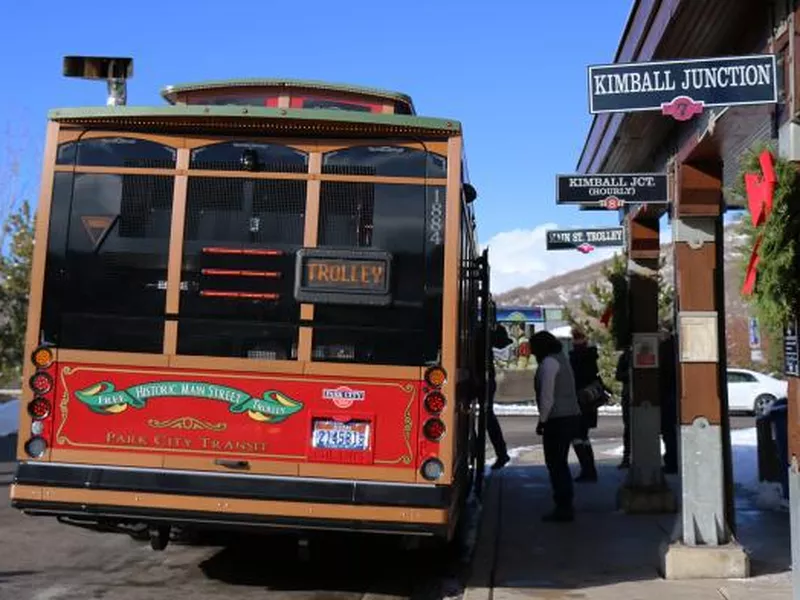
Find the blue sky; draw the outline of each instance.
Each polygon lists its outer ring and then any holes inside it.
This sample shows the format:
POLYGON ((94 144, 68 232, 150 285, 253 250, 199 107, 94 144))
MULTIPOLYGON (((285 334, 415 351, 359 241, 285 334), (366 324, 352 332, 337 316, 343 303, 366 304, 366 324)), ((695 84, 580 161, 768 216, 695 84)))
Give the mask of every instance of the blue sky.
POLYGON ((602 256, 544 252, 544 228, 616 224, 616 216, 555 206, 554 174, 574 171, 591 120, 587 105, 586 65, 612 61, 633 0, 573 0, 569 3, 534 0, 408 0, 404 2, 275 2, 271 0, 230 2, 143 0, 130 4, 91 0, 60 4, 51 0, 29 0, 4 11, 6 21, 0 47, 4 58, 0 71, 6 92, 0 96, 0 165, 9 163, 9 149, 22 160, 22 183, 31 196, 38 193, 38 171, 47 110, 54 107, 104 104, 105 84, 61 77, 61 58, 66 54, 134 56, 134 77, 129 84, 129 105, 162 104, 159 91, 163 85, 201 80, 259 76, 321 79, 394 89, 411 94, 420 114, 458 119, 463 123, 471 178, 479 193, 477 205, 481 241, 490 243, 498 289, 529 283, 602 256))

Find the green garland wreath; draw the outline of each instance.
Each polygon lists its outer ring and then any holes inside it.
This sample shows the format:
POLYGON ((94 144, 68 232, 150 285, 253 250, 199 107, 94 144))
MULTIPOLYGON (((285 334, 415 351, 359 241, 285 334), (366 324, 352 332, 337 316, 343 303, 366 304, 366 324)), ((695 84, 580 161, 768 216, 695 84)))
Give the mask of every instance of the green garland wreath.
POLYGON ((764 150, 771 151, 777 181, 775 188, 771 212, 759 226, 754 227, 748 209, 748 216, 743 219, 742 230, 749 242, 745 249, 741 269, 741 282, 743 283, 752 249, 760 235, 761 242, 758 252, 759 261, 755 288, 750 301, 762 325, 772 332, 782 332, 784 326, 794 317, 800 314, 800 205, 800 188, 797 167, 791 162, 779 157, 772 143, 761 142, 754 145, 740 158, 740 168, 735 185, 731 191, 748 207, 744 174, 751 173, 762 174, 759 157, 764 150))

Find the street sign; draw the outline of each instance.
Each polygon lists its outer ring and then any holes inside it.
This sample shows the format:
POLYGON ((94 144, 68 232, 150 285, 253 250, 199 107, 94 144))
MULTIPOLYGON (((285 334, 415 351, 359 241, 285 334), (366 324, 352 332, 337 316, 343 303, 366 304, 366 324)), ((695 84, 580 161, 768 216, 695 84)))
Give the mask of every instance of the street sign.
POLYGON ((754 317, 750 317, 749 322, 749 343, 751 349, 760 349, 761 347, 760 329, 759 328, 758 319, 754 317))
POLYGON ((586 255, 598 247, 623 246, 625 242, 624 227, 611 227, 607 228, 577 229, 573 230, 552 230, 547 232, 546 245, 547 250, 578 250, 586 255))
POLYGON ((800 377, 800 363, 798 355, 798 341, 797 322, 792 320, 784 329, 784 373, 789 376, 800 377))
POLYGON ((776 56, 769 53, 743 56, 599 65, 588 66, 590 114, 658 110, 679 120, 687 120, 702 112, 705 107, 770 104, 778 102, 776 56))
POLYGON ((649 203, 662 204, 668 202, 667 175, 662 173, 622 173, 618 174, 595 174, 591 175, 573 174, 560 174, 556 176, 556 203, 560 205, 577 205, 616 210, 627 204, 635 203, 640 204, 649 203))

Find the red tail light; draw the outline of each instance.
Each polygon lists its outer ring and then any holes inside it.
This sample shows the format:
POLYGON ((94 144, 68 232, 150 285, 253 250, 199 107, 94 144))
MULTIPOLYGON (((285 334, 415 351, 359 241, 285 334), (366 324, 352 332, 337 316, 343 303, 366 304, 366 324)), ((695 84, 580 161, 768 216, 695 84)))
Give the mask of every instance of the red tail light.
POLYGON ((50 415, 51 409, 50 402, 45 398, 36 396, 28 405, 28 412, 33 419, 38 420, 44 419, 50 415))
POLYGON ((446 405, 446 400, 443 394, 439 392, 431 392, 425 397, 424 404, 425 407, 428 412, 435 414, 441 413, 444 409, 446 405))
POLYGON ((53 379, 47 372, 38 372, 31 377, 29 383, 32 390, 38 394, 46 394, 53 389, 53 379))
POLYGON ((444 422, 437 418, 432 418, 425 422, 423 429, 424 436, 431 441, 439 441, 444 436, 446 429, 444 422))

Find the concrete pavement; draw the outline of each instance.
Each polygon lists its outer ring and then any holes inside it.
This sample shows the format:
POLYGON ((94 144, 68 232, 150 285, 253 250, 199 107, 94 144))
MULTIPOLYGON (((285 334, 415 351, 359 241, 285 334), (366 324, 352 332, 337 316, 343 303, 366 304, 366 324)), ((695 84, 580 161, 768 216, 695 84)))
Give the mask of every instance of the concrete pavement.
MULTIPOLYGON (((752 577, 746 580, 665 581, 658 572, 659 547, 671 534, 676 515, 625 515, 615 509, 616 492, 624 476, 609 460, 600 465, 600 481, 596 484, 576 485, 576 522, 569 524, 543 524, 539 518, 551 508, 550 486, 540 449, 533 448, 520 454, 511 466, 490 476, 484 502, 484 513, 474 565, 464 600, 571 599, 601 600, 606 599, 727 599, 757 598, 764 600, 791 598, 791 585, 788 513, 763 512, 755 508, 754 500, 741 492, 737 500, 738 538, 750 554, 752 577)), ((671 478, 670 484, 679 492, 677 478, 671 478)))

